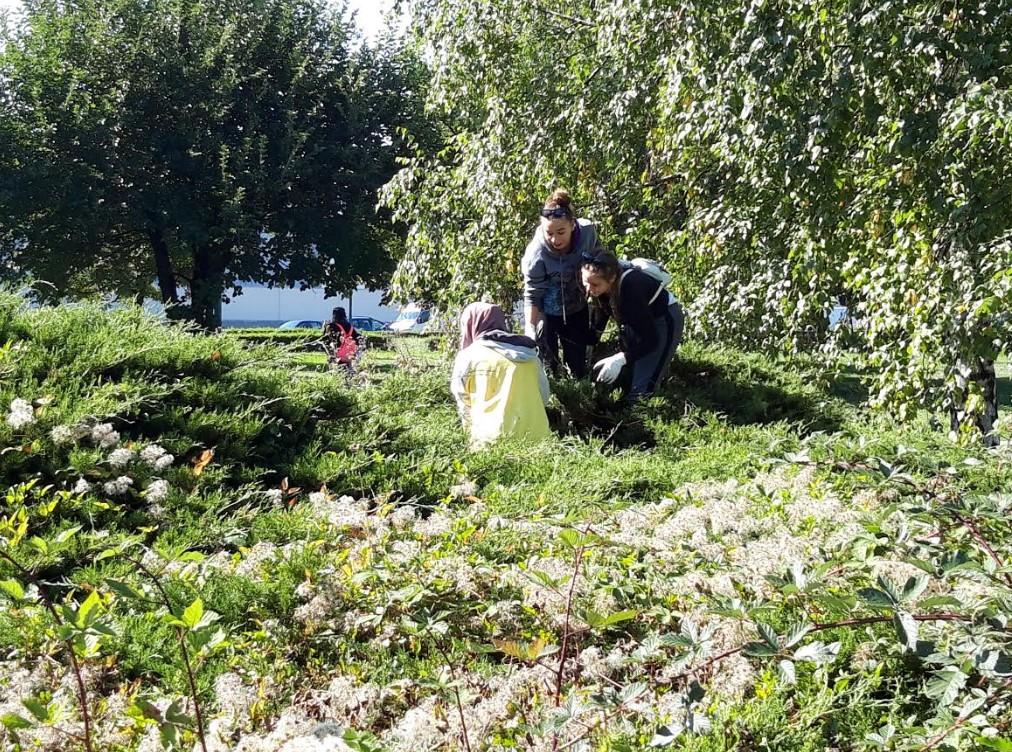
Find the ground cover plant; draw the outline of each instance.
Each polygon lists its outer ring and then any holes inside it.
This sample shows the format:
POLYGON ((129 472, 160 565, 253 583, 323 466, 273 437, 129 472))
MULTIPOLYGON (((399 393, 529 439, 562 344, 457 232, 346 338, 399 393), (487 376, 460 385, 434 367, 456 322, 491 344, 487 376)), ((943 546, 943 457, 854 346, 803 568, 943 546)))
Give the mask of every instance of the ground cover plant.
POLYGON ((368 350, 351 382, 327 372, 322 356, 164 325, 135 309, 107 311, 92 305, 29 310, 9 295, 0 300, 0 599, 0 745, 8 749, 392 750, 881 749, 1008 749, 1012 741, 1012 592, 1009 449, 954 445, 924 415, 902 427, 861 409, 849 377, 836 378, 816 362, 785 361, 686 344, 664 392, 630 414, 594 386, 557 383, 550 409, 558 437, 538 446, 506 444, 470 453, 446 387, 448 361, 421 340, 398 340, 391 350, 368 350))

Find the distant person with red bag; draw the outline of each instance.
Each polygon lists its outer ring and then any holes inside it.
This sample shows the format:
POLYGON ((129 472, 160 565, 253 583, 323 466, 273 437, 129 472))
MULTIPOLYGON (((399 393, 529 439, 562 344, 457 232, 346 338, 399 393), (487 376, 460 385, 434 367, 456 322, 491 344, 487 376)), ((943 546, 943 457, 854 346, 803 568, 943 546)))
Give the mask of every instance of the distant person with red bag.
POLYGON ((323 336, 327 351, 329 362, 350 372, 353 368, 354 362, 362 342, 362 336, 351 324, 343 307, 335 307, 332 312, 332 319, 323 324, 323 336))

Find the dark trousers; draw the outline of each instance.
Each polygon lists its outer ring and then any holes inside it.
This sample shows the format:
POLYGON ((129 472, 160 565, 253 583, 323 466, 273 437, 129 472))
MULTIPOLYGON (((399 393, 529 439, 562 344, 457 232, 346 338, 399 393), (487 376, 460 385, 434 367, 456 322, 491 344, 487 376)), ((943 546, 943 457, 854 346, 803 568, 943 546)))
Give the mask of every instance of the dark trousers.
POLYGON ((547 368, 555 374, 558 374, 560 346, 566 367, 574 378, 584 378, 587 373, 587 348, 590 343, 589 311, 585 307, 582 311, 567 314, 565 319, 561 316, 543 315, 543 327, 538 342, 542 357, 547 368))
POLYGON ((636 360, 631 367, 623 369, 624 383, 627 401, 634 402, 654 392, 666 373, 669 364, 682 340, 684 325, 684 312, 679 302, 673 302, 663 316, 653 319, 658 335, 658 343, 653 350, 636 360))

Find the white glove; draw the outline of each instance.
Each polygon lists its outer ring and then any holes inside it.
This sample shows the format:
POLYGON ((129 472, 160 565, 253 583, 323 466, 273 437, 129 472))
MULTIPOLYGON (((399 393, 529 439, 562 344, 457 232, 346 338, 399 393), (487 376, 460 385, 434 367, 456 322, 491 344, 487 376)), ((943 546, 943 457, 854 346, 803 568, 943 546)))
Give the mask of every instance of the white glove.
POLYGON ((615 355, 603 359, 597 362, 593 367, 597 372, 596 381, 610 384, 614 382, 618 377, 623 367, 626 363, 626 357, 624 353, 620 352, 615 355))

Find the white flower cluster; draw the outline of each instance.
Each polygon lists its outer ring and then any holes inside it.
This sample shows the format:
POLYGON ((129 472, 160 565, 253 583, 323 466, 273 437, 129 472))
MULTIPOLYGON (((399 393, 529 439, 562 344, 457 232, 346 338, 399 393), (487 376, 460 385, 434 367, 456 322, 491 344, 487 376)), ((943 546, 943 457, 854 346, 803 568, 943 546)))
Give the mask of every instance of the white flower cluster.
POLYGON ((453 524, 453 519, 444 513, 439 511, 434 511, 427 519, 417 522, 415 526, 415 531, 423 537, 434 537, 447 534, 452 530, 453 524))
POLYGON ((325 503, 328 499, 328 495, 322 491, 317 491, 310 493, 308 499, 310 504, 314 505, 314 506, 325 503))
POLYGON ((169 489, 169 483, 163 479, 154 479, 148 486, 146 490, 146 496, 149 502, 157 504, 163 501, 167 496, 169 489))
POLYGON ((34 422, 35 418, 33 406, 29 401, 20 398, 16 398, 11 401, 10 407, 10 411, 6 419, 7 422, 13 429, 17 430, 34 422))
POLYGON ((108 462, 113 468, 120 469, 124 468, 134 460, 135 456, 135 452, 128 448, 122 447, 114 450, 108 457, 108 462))
POLYGON ((103 489, 108 496, 117 496, 125 494, 133 485, 133 479, 127 476, 120 476, 114 480, 103 483, 103 489))
POLYGON ((102 423, 94 426, 91 431, 91 440, 97 445, 102 448, 111 448, 118 444, 120 439, 120 435, 113 427, 110 423, 102 423))
POLYGON ((172 465, 174 461, 174 456, 168 453, 164 448, 157 444, 152 444, 145 447, 140 453, 140 459, 155 470, 160 471, 164 470, 172 465))
POLYGON ((73 493, 78 494, 85 494, 91 491, 93 485, 87 481, 83 477, 78 479, 73 488, 73 493))
POLYGON ((281 506, 283 502, 284 492, 280 489, 277 488, 273 489, 269 489, 264 492, 264 495, 269 502, 274 506, 281 506))
POLYGON ((51 429, 50 433, 50 437, 54 444, 59 446, 71 444, 87 437, 91 434, 91 427, 80 423, 73 426, 63 425, 58 425, 51 429))
POLYGON ((389 521, 394 528, 399 530, 413 525, 416 519, 415 510, 411 505, 401 505, 389 514, 389 521))

